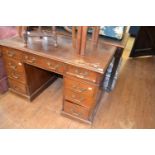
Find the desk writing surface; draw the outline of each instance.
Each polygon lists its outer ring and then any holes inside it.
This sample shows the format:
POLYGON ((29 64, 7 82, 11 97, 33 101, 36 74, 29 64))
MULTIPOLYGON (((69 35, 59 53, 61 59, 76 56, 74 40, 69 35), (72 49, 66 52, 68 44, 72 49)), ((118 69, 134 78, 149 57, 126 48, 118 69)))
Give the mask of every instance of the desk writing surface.
POLYGON ((16 37, 13 38, 0 41, 0 45, 12 48, 26 52, 35 54, 41 56, 60 61, 65 63, 84 68, 103 74, 105 71, 110 62, 114 55, 116 50, 116 47, 112 46, 102 43, 98 44, 98 46, 96 49, 92 49, 88 40, 87 45, 85 56, 81 56, 77 54, 75 50, 72 46, 72 41, 70 37, 66 36, 58 36, 58 47, 54 47, 53 41, 52 38, 49 38, 45 37, 41 39, 37 37, 29 37, 28 40, 28 44, 26 48, 23 39, 16 37))

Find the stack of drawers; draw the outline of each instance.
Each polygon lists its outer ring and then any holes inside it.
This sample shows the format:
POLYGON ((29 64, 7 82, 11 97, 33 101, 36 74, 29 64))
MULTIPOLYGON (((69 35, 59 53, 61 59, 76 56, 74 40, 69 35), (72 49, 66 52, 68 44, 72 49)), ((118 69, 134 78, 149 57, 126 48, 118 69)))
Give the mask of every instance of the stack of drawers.
POLYGON ((11 91, 16 92, 16 93, 21 95, 23 96, 27 96, 28 94, 27 83, 26 81, 24 67, 22 61, 21 63, 22 57, 21 51, 15 50, 16 49, 7 48, 3 47, 3 56, 8 77, 9 85, 11 91))
POLYGON ((63 113, 64 113, 76 118, 90 122, 93 117, 93 111, 92 111, 96 105, 96 100, 97 102, 100 91, 98 86, 100 82, 101 78, 101 75, 95 72, 84 69, 81 69, 81 68, 68 65, 67 68, 66 75, 64 79, 64 96, 63 113))

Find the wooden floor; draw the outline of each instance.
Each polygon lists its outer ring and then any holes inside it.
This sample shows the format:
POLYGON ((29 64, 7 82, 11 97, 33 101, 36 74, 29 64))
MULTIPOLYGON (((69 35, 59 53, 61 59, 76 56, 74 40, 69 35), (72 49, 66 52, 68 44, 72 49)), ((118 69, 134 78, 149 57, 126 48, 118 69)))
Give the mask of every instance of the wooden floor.
POLYGON ((52 85, 48 88, 39 96, 31 103, 9 92, 3 95, 0 95, 0 128, 155 128, 155 57, 136 58, 133 59, 127 58, 134 40, 131 37, 128 42, 127 46, 124 52, 123 59, 119 76, 115 89, 110 93, 105 93, 101 101, 98 111, 94 120, 94 122, 91 126, 86 124, 75 121, 62 116, 60 114, 62 106, 62 86, 63 80, 59 79, 52 85))

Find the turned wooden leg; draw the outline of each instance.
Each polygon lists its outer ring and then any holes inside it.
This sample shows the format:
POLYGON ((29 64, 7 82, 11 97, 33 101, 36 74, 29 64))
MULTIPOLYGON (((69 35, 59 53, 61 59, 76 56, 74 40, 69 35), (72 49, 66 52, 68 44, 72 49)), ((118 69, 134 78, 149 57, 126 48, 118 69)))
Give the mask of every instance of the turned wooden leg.
POLYGON ((56 26, 52 26, 52 34, 53 32, 55 42, 54 45, 56 48, 58 46, 57 41, 57 35, 56 30, 56 26))
POLYGON ((28 38, 27 26, 24 26, 22 29, 22 37, 23 35, 25 45, 27 46, 28 38))

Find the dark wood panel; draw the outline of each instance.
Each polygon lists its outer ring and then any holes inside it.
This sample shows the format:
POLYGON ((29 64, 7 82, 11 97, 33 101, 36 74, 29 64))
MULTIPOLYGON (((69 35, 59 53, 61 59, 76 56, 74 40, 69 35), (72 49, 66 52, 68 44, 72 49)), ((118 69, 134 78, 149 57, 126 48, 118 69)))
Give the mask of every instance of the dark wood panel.
POLYGON ((49 80, 54 77, 56 80, 56 76, 55 74, 39 68, 26 64, 24 64, 25 68, 26 75, 27 81, 29 92, 30 96, 31 95, 36 91, 49 80))
POLYGON ((134 57, 143 56, 155 55, 155 27, 153 26, 141 26, 135 41, 134 45, 130 54, 130 57, 134 57))

